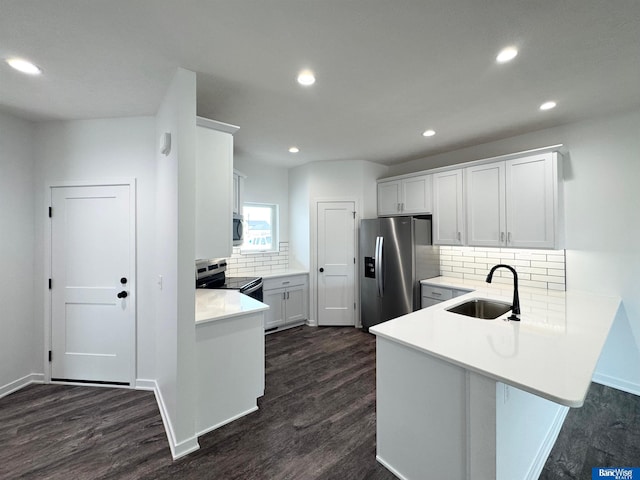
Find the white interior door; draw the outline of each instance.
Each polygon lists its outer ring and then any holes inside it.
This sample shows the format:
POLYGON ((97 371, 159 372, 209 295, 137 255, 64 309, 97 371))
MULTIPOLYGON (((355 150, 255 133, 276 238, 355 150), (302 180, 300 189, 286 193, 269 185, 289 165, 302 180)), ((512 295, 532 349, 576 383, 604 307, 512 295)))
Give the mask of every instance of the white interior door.
POLYGON ((51 380, 81 381, 99 383, 131 384, 135 375, 135 209, 130 185, 105 186, 53 187, 51 191, 51 342, 52 349, 51 366, 51 380))
POLYGON ((317 216, 317 267, 318 325, 322 326, 355 325, 355 220, 354 216, 355 208, 354 202, 319 202, 317 216))

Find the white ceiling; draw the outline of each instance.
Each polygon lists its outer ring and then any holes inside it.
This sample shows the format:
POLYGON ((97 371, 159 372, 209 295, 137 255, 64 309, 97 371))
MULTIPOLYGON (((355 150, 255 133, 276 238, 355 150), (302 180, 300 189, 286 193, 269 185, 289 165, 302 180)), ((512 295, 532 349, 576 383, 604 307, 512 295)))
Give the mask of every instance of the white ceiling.
POLYGON ((0 57, 24 56, 45 69, 41 77, 27 77, 0 63, 0 108, 31 120, 74 119, 154 114, 177 66, 197 72, 198 114, 242 127, 236 135, 236 156, 289 167, 316 160, 359 159, 391 164, 530 131, 640 107, 640 0, 94 0, 0 0, 0 57), (500 48, 515 44, 521 52, 510 64, 498 65, 494 60, 500 48), (295 83, 296 72, 305 67, 316 71, 317 85, 304 88, 295 83), (556 100, 558 108, 542 113, 537 107, 546 100, 556 100), (438 133, 429 139, 420 134, 429 127, 438 133), (300 153, 293 155, 286 152, 290 145, 299 145, 300 153))

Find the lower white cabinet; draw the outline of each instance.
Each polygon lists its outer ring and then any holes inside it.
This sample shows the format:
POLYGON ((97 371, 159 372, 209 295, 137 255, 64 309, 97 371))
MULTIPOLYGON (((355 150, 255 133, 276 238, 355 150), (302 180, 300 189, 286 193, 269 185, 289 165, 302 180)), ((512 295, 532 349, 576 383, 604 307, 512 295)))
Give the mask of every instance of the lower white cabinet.
POLYGON ((472 291, 473 290, 458 289, 449 287, 435 286, 427 284, 421 284, 421 308, 426 308, 447 300, 463 295, 472 291))
POLYGON ((267 333, 303 324, 308 317, 307 309, 308 301, 308 274, 303 274, 267 279, 264 280, 263 292, 263 303, 267 304, 270 308, 265 314, 265 319, 264 326, 267 333))

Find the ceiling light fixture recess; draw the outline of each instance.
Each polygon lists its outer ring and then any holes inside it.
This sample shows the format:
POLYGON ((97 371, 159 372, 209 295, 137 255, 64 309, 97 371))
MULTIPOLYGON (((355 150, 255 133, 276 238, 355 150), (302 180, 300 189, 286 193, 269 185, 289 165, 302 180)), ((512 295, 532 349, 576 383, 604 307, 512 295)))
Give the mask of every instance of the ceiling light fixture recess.
POLYGON ((496 58, 497 63, 504 63, 508 62, 512 60, 517 56, 518 52, 518 50, 514 47, 507 47, 502 50, 499 53, 496 58))
POLYGON ((42 69, 34 64, 26 60, 19 58, 10 58, 6 59, 6 63, 16 70, 26 74, 33 75, 38 75, 42 73, 42 69))
POLYGON ((539 109, 545 111, 543 110, 548 110, 552 109, 556 107, 556 102, 552 101, 548 101, 540 105, 539 109))
POLYGON ((309 86, 314 84, 316 79, 314 73, 310 70, 306 69, 308 70, 302 70, 298 75, 297 79, 298 83, 304 86, 309 86))
POLYGON ((290 147, 288 151, 291 153, 297 153, 299 152, 299 148, 294 146, 290 147))
POLYGON ((428 129, 422 133, 423 136, 428 137, 434 136, 436 134, 435 130, 431 129, 428 129))

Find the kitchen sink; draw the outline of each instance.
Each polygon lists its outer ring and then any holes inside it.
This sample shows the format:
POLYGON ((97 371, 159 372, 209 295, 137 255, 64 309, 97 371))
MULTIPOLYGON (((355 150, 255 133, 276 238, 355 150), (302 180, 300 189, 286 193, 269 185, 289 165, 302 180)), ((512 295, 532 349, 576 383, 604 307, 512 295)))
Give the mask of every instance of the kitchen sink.
POLYGON ((491 320, 496 318, 511 310, 512 306, 507 303, 484 299, 477 298, 477 299, 470 300, 447 309, 447 311, 454 313, 481 319, 491 320))

